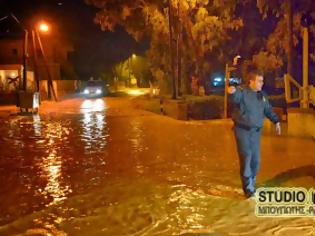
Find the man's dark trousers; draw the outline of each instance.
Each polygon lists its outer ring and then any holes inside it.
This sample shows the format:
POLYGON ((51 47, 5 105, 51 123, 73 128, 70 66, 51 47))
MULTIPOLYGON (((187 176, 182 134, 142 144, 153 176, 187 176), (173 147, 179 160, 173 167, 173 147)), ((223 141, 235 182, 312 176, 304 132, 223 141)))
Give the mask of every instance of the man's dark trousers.
POLYGON ((240 164, 240 173, 242 184, 243 191, 247 195, 252 195, 256 191, 255 187, 256 181, 256 176, 259 169, 260 163, 260 150, 261 128, 255 128, 247 129, 236 126, 234 128, 234 132, 237 144, 237 147, 240 164))

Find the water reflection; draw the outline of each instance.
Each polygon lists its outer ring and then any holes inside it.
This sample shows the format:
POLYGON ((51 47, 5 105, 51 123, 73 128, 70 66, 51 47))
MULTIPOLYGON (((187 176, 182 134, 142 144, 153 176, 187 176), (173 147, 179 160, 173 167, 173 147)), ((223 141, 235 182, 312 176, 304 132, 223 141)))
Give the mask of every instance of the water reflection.
POLYGON ((93 100, 87 99, 88 100, 84 100, 84 101, 81 105, 81 111, 86 112, 93 112, 102 111, 106 108, 104 100, 100 99, 93 100))
POLYGON ((61 183, 62 174, 61 171, 62 164, 61 157, 57 155, 56 156, 56 151, 52 151, 46 158, 45 157, 42 163, 43 171, 44 174, 47 178, 47 184, 45 187, 43 194, 46 195, 51 196, 53 200, 50 204, 53 204, 62 200, 66 199, 66 197, 67 193, 71 192, 69 186, 63 186, 61 183))
POLYGON ((148 150, 148 147, 145 147, 144 136, 144 126, 143 121, 142 121, 137 118, 135 118, 130 121, 130 133, 128 133, 128 138, 130 142, 132 149, 132 153, 135 159, 136 169, 137 173, 143 174, 145 170, 145 165, 144 167, 143 159, 141 159, 142 155, 145 150, 148 150))
POLYGON ((96 100, 86 100, 82 103, 81 108, 81 112, 83 113, 82 126, 82 140, 84 143, 84 148, 87 153, 98 152, 106 147, 108 134, 107 129, 104 110, 105 110, 105 103, 101 98, 96 100))
POLYGON ((40 136, 41 134, 41 119, 39 114, 35 114, 34 116, 33 114, 33 121, 34 135, 36 136, 40 136))
POLYGON ((97 139, 102 137, 102 133, 104 126, 104 122, 105 118, 104 114, 96 113, 84 113, 83 122, 84 126, 83 128, 84 132, 84 136, 92 140, 93 139, 97 139))
POLYGON ((168 199, 170 205, 171 204, 175 207, 175 211, 173 212, 171 216, 179 227, 180 228, 185 230, 190 229, 200 229, 204 227, 204 226, 201 222, 205 221, 205 215, 203 214, 207 209, 208 207, 206 202, 202 202, 207 198, 207 195, 201 191, 194 191, 188 188, 184 185, 173 186, 175 191, 170 195, 169 201, 168 199))
POLYGON ((133 119, 130 123, 130 130, 131 130, 130 134, 130 138, 129 138, 133 148, 134 153, 141 152, 144 150, 144 144, 143 140, 144 136, 143 126, 143 122, 139 122, 141 121, 137 119, 133 119))
MULTIPOLYGON (((67 194, 71 192, 71 190, 69 186, 65 184, 65 181, 63 180, 62 169, 63 162, 62 161, 62 156, 58 153, 60 153, 60 147, 62 142, 67 139, 67 135, 69 134, 69 130, 65 127, 59 122, 52 122, 47 124, 47 126, 43 135, 45 139, 46 145, 46 152, 48 155, 42 159, 40 163, 41 171, 41 176, 47 179, 47 183, 42 193, 45 196, 49 196, 53 199, 49 204, 53 204, 62 200, 66 199, 67 194)), ((39 131, 41 127, 34 124, 34 130, 36 134, 35 126, 39 131)))

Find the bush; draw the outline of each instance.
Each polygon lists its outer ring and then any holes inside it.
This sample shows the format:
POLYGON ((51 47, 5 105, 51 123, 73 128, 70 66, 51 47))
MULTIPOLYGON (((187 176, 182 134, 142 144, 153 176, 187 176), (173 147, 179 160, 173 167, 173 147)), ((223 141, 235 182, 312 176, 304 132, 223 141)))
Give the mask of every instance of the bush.
POLYGON ((145 110, 159 114, 160 114, 160 99, 158 98, 152 98, 145 96, 138 96, 133 99, 133 103, 136 108, 145 110))
POLYGON ((201 97, 195 96, 187 96, 185 99, 188 104, 188 118, 193 119, 199 120, 210 119, 217 119, 222 117, 223 111, 224 100, 223 96, 215 95, 211 95, 209 96, 205 96, 201 97))
MULTIPOLYGON (((222 118, 223 110, 223 106, 224 100, 223 96, 215 95, 211 95, 209 96, 186 96, 179 100, 171 100, 170 96, 166 96, 163 100, 163 105, 165 113, 170 116, 176 118, 181 113, 180 117, 183 117, 182 111, 186 111, 188 119, 200 120, 213 119, 217 119, 222 118), (187 110, 179 106, 173 107, 178 103, 187 105, 187 110), (170 112, 165 112, 168 110, 170 112)), ((142 109, 156 113, 161 115, 160 106, 160 98, 151 98, 144 96, 140 96, 133 99, 133 103, 136 108, 142 109)))

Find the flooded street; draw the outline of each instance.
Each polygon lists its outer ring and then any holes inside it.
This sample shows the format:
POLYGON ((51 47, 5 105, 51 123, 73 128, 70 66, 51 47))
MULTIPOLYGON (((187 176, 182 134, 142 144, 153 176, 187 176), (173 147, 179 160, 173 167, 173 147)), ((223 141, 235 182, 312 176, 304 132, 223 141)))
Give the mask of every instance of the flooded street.
MULTIPOLYGON (((222 120, 204 121, 179 121, 147 112, 133 109, 130 104, 130 98, 106 98, 91 100, 76 99, 53 104, 44 105, 39 114, 26 116, 13 115, 0 117, 0 235, 109 235, 113 236, 132 235, 196 235, 201 232, 210 235, 315 235, 315 217, 285 218, 257 218, 254 213, 255 202, 243 198, 240 185, 239 168, 231 122, 222 120)), ((315 143, 312 139, 265 134, 262 139, 262 162, 258 180, 259 186, 290 186, 310 188, 315 186, 315 143)))

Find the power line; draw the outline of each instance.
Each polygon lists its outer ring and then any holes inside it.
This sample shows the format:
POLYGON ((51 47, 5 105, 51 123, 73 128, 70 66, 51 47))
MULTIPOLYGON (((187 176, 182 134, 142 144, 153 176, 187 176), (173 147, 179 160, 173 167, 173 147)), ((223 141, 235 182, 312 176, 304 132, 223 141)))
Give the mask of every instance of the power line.
POLYGON ((20 22, 15 15, 11 12, 10 14, 13 19, 20 25, 22 24, 20 22))
POLYGON ((8 16, 3 16, 5 17, 0 18, 0 22, 8 18, 8 16))

